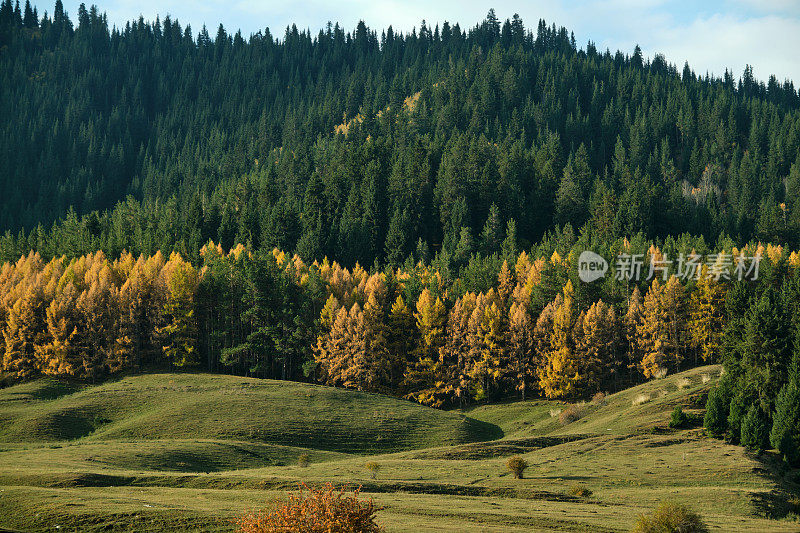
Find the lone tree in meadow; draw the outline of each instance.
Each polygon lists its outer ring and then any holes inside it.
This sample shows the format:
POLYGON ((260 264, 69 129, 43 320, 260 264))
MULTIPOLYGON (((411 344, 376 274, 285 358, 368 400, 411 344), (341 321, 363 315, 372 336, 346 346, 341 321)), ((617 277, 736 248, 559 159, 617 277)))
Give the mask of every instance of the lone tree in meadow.
POLYGON ((529 466, 528 462, 521 457, 515 456, 508 459, 506 463, 507 468, 513 473, 515 479, 523 479, 524 472, 529 466))
POLYGON ((381 467, 380 464, 371 461, 371 462, 366 463, 365 467, 370 474, 371 479, 376 479, 381 467))

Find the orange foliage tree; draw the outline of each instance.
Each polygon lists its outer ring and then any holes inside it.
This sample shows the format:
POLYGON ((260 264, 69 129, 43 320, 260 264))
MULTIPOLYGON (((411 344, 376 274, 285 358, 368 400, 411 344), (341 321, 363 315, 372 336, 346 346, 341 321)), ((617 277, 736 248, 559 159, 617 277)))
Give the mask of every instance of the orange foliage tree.
POLYGON ((281 503, 272 511, 263 510, 250 513, 241 518, 238 523, 240 533, 378 533, 384 531, 375 521, 375 513, 380 509, 374 505, 372 499, 364 500, 359 498, 359 489, 347 494, 344 488, 336 489, 332 483, 326 483, 323 487, 311 488, 303 484, 299 493, 289 495, 287 501, 281 503))

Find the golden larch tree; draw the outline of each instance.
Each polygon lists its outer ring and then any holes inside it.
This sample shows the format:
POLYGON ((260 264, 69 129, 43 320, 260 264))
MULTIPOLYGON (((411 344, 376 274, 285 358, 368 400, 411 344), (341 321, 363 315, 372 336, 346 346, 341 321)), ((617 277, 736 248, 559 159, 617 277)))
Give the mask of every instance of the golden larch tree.
POLYGON ((476 304, 477 298, 474 293, 466 293, 465 295, 457 299, 449 313, 445 344, 439 350, 441 373, 441 380, 437 385, 437 404, 456 403, 463 406, 470 397, 470 379, 467 373, 467 355, 468 349, 467 338, 469 327, 469 321, 476 304))
POLYGON ((417 311, 414 315, 416 321, 418 333, 418 341, 406 369, 404 383, 409 391, 408 397, 425 404, 432 403, 437 387, 437 382, 441 381, 441 368, 439 356, 439 349, 444 345, 447 315, 444 304, 440 297, 435 298, 429 289, 425 288, 419 296, 416 307, 417 311))
POLYGON ((521 395, 522 400, 526 400, 530 384, 535 380, 536 372, 533 332, 530 316, 525 305, 514 302, 511 306, 509 313, 506 345, 508 354, 509 366, 509 377, 512 381, 514 387, 521 395))
POLYGON ((476 304, 468 323, 468 354, 467 373, 471 379, 476 399, 481 399, 490 397, 501 381, 507 368, 505 359, 504 332, 504 316, 499 305, 500 299, 492 288, 487 294, 479 294, 476 304))
POLYGON ((599 391, 602 384, 607 377, 615 378, 619 367, 619 363, 616 357, 618 348, 618 326, 613 306, 605 304, 601 299, 590 306, 588 310, 580 315, 577 321, 574 334, 575 340, 575 348, 579 355, 584 368, 586 392, 599 391))
POLYGON ((719 354, 723 330, 726 292, 724 284, 709 275, 707 266, 703 264, 701 277, 697 282, 690 298, 690 318, 688 326, 691 342, 696 354, 699 354, 704 362, 714 362, 719 354))
POLYGON ((634 287, 628 301, 628 305, 625 316, 623 318, 624 339, 626 344, 626 366, 628 371, 633 371, 638 368, 642 358, 642 354, 638 337, 643 319, 643 304, 641 294, 638 287, 634 287))
POLYGON ((562 291, 563 297, 562 302, 554 311, 552 321, 552 330, 550 336, 549 349, 545 354, 545 358, 538 370, 539 386, 548 398, 572 398, 582 394, 586 386, 587 378, 585 365, 575 350, 573 339, 573 331, 576 319, 574 307, 574 290, 569 280, 562 291))

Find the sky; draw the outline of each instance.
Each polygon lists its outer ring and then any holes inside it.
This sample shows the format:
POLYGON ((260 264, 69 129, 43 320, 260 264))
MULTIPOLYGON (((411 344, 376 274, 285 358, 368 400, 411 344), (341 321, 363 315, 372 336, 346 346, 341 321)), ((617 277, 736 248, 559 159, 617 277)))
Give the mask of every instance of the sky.
MULTIPOLYGON (((518 12, 527 27, 535 28, 540 18, 574 32, 578 45, 583 48, 589 39, 601 50, 622 51, 630 54, 638 43, 647 58, 661 53, 680 69, 687 60, 695 73, 721 76, 728 67, 738 78, 747 64, 752 64, 756 78, 766 81, 772 73, 781 81, 791 79, 800 87, 800 0, 543 0, 478 2, 469 0, 337 0, 208 0, 203 2, 170 0, 97 0, 98 9, 107 13, 110 25, 124 26, 125 22, 143 16, 148 21, 168 14, 183 25, 190 23, 195 35, 205 23, 213 37, 220 22, 232 34, 239 28, 245 37, 269 26, 273 35, 282 36, 287 25, 294 24, 315 33, 329 21, 338 22, 348 31, 354 28, 359 20, 364 20, 370 28, 380 30, 392 25, 394 29, 409 32, 424 20, 431 27, 446 21, 470 28, 484 18, 489 8, 493 7, 502 21, 518 12)), ((74 22, 80 1, 62 0, 70 17, 74 22)), ((34 0, 40 12, 53 10, 51 5, 43 5, 34 0)))

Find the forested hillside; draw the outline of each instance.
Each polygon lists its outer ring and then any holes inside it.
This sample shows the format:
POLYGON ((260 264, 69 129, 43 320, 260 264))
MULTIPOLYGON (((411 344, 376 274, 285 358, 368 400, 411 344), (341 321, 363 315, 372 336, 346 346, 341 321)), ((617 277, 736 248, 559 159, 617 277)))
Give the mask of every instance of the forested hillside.
POLYGON ((638 48, 630 53, 599 51, 591 42, 579 48, 572 33, 540 21, 534 31, 517 17, 503 22, 492 12, 476 27, 422 25, 408 35, 360 25, 351 31, 332 24, 313 35, 290 27, 276 36, 268 30, 249 36, 185 27, 170 18, 109 28, 105 14, 82 7, 71 21, 58 0, 51 15, 2 0, 0 16, 0 229, 9 231, 0 243, 1 257, 13 261, 33 247, 44 256, 81 254, 100 249, 111 255, 178 251, 196 263, 201 246, 211 238, 227 249, 236 243, 295 251, 308 260, 331 256, 344 265, 400 264, 409 254, 428 261, 438 253, 447 261, 500 250, 490 231, 513 221, 522 244, 538 243, 546 230, 569 223, 576 232, 584 226, 604 239, 641 232, 652 238, 687 232, 714 240, 724 231, 742 244, 752 238, 796 244, 800 219, 800 97, 791 82, 757 82, 748 68, 740 79, 697 76, 688 65, 679 69, 661 56, 646 61, 638 48))

